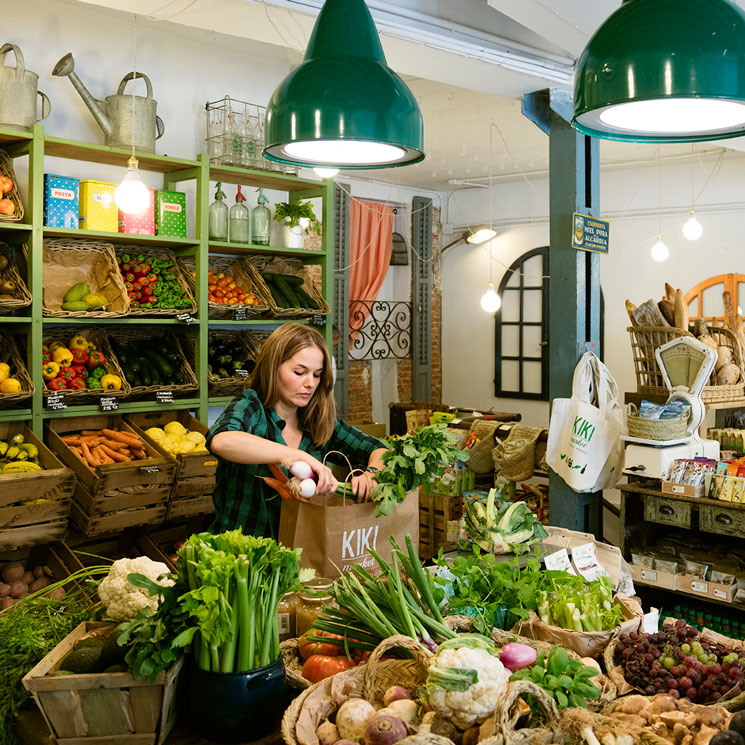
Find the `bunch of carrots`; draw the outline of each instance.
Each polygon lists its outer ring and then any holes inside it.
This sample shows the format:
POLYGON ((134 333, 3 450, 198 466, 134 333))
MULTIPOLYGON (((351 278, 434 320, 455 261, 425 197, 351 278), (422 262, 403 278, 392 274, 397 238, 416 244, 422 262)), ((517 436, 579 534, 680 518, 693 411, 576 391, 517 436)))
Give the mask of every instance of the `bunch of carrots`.
POLYGON ((78 434, 63 435, 61 438, 79 458, 92 468, 103 465, 144 459, 148 457, 144 443, 136 434, 120 430, 104 428, 100 430, 84 430, 78 434))

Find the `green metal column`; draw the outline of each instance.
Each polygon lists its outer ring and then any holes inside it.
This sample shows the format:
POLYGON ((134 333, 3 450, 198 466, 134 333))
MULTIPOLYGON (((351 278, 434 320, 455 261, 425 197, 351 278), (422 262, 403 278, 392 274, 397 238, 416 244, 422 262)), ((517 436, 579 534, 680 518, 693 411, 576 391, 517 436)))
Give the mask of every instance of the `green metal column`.
POLYGON ((200 164, 196 178, 197 209, 196 214, 196 237, 199 241, 195 263, 195 276, 197 301, 200 319, 195 346, 196 375, 200 382, 198 418, 203 422, 208 422, 208 387, 207 383, 209 324, 208 317, 208 283, 207 278, 209 266, 209 237, 208 233, 209 213, 210 160, 207 155, 201 154, 197 157, 200 164))
MULTIPOLYGON (((581 135, 571 127, 572 93, 553 89, 539 91, 523 96, 522 113, 549 135, 550 246, 549 313, 549 399, 570 397, 574 370, 579 359, 588 350, 600 356, 601 297, 598 254, 574 249, 571 245, 572 213, 577 212, 599 216, 599 157, 598 140, 581 135)), ((601 535, 602 527, 602 493, 579 494, 570 489, 562 479, 550 473, 551 524, 601 535)))
POLYGON ((432 199, 417 196, 412 199, 412 293, 411 333, 413 401, 430 401, 432 382, 431 359, 431 330, 433 279, 432 258, 432 199))

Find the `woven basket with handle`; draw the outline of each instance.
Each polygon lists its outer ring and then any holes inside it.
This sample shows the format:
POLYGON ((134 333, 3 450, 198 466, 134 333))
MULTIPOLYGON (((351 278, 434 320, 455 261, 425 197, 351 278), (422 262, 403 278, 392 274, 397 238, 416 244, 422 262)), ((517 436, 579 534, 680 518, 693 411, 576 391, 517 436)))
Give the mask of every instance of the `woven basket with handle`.
MULTIPOLYGON (((229 396, 239 394, 250 380, 250 376, 240 376, 236 375, 225 378, 218 377, 210 365, 208 372, 209 394, 213 396, 229 396)), ((244 360, 255 360, 256 353, 255 348, 250 342, 246 333, 221 330, 210 330, 209 335, 210 344, 218 340, 225 340, 238 345, 244 351, 244 360)))
POLYGON ((0 175, 10 178, 13 183, 13 188, 8 192, 2 195, 5 198, 10 200, 13 205, 14 211, 10 214, 4 214, 0 213, 0 221, 5 222, 18 222, 23 220, 24 214, 23 204, 18 189, 18 184, 13 167, 13 161, 5 150, 0 149, 0 175))
MULTIPOLYGON (((15 264, 11 247, 8 244, 0 242, 0 254, 9 260, 5 270, 0 271, 0 278, 5 281, 12 281, 15 285, 15 290, 12 294, 12 299, 0 299, 0 315, 5 315, 9 313, 29 306, 32 301, 32 297, 27 288, 15 264)), ((22 248, 25 255, 28 250, 25 243, 22 248)))
POLYGON ((0 403, 3 407, 15 404, 33 396, 35 389, 20 352, 12 335, 8 333, 0 333, 0 350, 2 350, 2 357, 0 361, 7 363, 10 368, 9 378, 17 379, 21 386, 21 391, 14 393, 0 393, 0 403))
POLYGON ((685 436, 691 413, 687 408, 683 413, 672 419, 661 419, 657 420, 640 417, 637 408, 632 402, 627 407, 627 424, 628 434, 633 437, 663 441, 681 438, 685 436))

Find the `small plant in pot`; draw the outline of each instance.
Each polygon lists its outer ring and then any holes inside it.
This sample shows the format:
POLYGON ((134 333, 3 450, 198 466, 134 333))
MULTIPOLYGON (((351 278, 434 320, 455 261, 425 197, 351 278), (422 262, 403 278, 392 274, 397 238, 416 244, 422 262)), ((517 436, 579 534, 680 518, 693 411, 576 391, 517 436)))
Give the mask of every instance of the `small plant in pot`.
POLYGON ((314 212, 312 205, 309 201, 300 201, 295 203, 277 202, 275 206, 274 220, 282 224, 283 232, 283 242, 287 247, 302 248, 304 234, 311 232, 321 235, 321 225, 314 212))

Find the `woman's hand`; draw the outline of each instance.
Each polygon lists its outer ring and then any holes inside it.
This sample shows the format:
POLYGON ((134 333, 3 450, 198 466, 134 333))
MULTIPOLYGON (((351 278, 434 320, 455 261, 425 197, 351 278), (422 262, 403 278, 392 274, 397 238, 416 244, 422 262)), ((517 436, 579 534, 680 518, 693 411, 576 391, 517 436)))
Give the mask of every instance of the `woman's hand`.
POLYGON ((357 502, 366 502, 370 497, 372 490, 377 483, 373 477, 373 474, 368 471, 364 471, 361 475, 353 476, 351 480, 352 487, 352 491, 355 496, 357 502))
POLYGON ((299 450, 292 456, 292 461, 303 461, 309 465, 317 477, 316 494, 322 495, 333 493, 338 486, 338 482, 330 469, 317 459, 303 451, 299 450))

